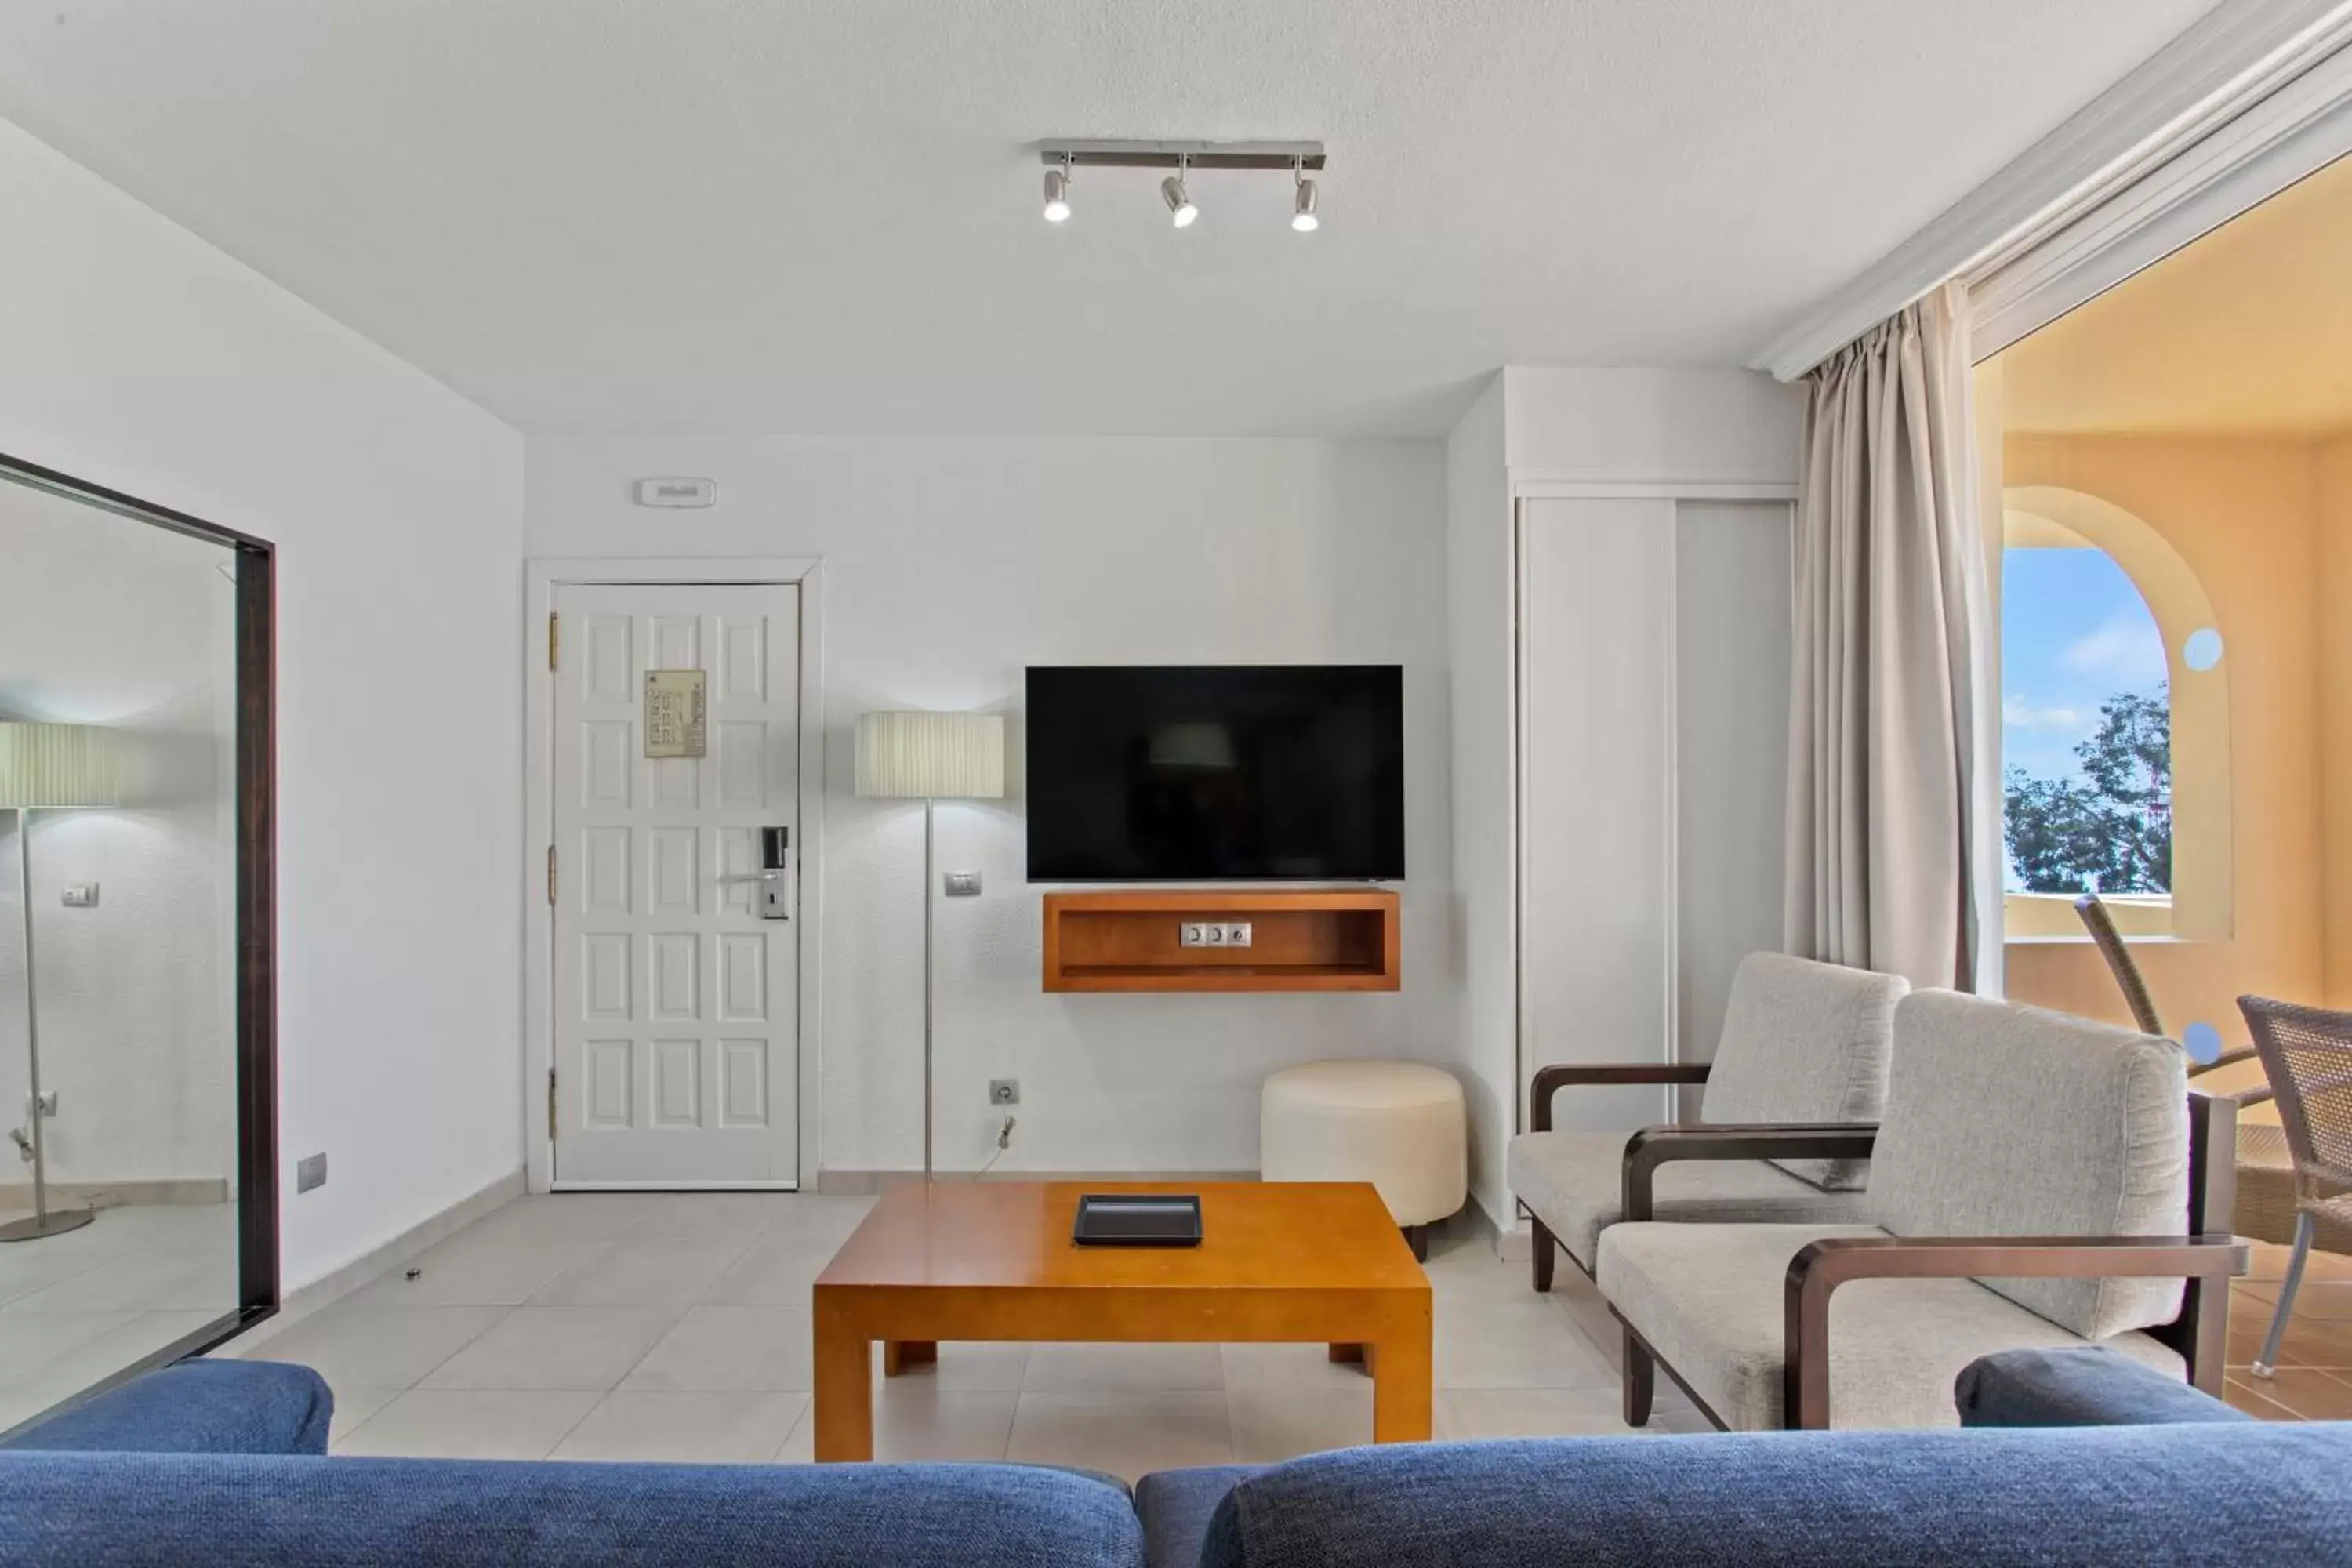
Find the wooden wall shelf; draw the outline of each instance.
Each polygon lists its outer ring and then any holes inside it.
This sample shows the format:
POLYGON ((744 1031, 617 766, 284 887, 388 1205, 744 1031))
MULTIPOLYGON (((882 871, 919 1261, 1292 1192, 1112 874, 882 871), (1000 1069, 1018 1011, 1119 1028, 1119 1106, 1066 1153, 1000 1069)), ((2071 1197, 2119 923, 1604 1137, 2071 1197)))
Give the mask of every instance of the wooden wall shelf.
POLYGON ((1395 991, 1401 988, 1399 899, 1394 891, 1373 889, 1205 889, 1048 892, 1044 899, 1044 989, 1048 992, 1246 992, 1395 991), (1181 928, 1189 922, 1250 922, 1254 939, 1249 948, 1181 946, 1181 928))

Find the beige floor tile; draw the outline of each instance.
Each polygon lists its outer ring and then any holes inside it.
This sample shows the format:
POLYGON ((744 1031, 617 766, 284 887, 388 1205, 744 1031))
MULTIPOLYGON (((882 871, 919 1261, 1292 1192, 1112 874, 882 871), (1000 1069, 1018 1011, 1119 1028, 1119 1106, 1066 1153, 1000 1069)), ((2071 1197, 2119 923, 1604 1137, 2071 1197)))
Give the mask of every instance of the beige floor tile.
POLYGON ((1233 1388, 1227 1394, 1231 1444, 1235 1463, 1270 1464, 1304 1454, 1363 1446, 1372 1441, 1373 1394, 1368 1378, 1359 1387, 1290 1386, 1233 1388))
POLYGON ((688 1310, 627 1374, 621 1385, 625 1390, 682 1392, 738 1390, 804 1393, 813 1387, 811 1313, 798 1309, 705 1305, 688 1310))
POLYGON ((656 1225, 676 1194, 650 1193, 564 1193, 526 1195, 512 1200, 468 1227, 470 1233, 522 1241, 610 1242, 642 1237, 656 1225))
POLYGON ((1533 1290, 1528 1265, 1503 1263, 1489 1249, 1467 1256, 1458 1254, 1424 1266, 1434 1299, 1506 1304, 1539 1299, 1533 1290))
POLYGON ((823 1244, 829 1251, 835 1250, 854 1232, 877 1201, 874 1197, 807 1194, 786 1194, 776 1200, 776 1209, 761 1238, 773 1241, 823 1244))
POLYGON ((952 1342, 940 1345, 936 1362, 914 1364, 896 1378, 884 1378, 881 1369, 882 1359, 878 1347, 873 1358, 877 1385, 919 1389, 926 1387, 965 1392, 1018 1393, 1023 1388, 1033 1347, 1024 1342, 952 1342))
POLYGON ((35 1372, 7 1386, 6 1394, 29 1412, 66 1403, 95 1385, 215 1322, 219 1315, 210 1310, 143 1312, 131 1315, 128 1321, 115 1322, 111 1314, 102 1316, 110 1325, 104 1331, 58 1352, 35 1372))
POLYGON ((352 1387, 332 1388, 333 1403, 330 1436, 331 1445, 339 1441, 405 1390, 388 1388, 352 1387))
POLYGON ((363 1305, 411 1307, 438 1305, 519 1305, 551 1281, 604 1254, 610 1244, 597 1240, 541 1237, 470 1228, 435 1246, 354 1292, 349 1300, 363 1305))
POLYGON ((62 1353, 135 1321, 135 1311, 48 1314, 0 1314, 0 1388, 40 1376, 62 1353))
POLYGON ((784 1232, 773 1226, 757 1243, 747 1249, 703 1298, 712 1304, 777 1306, 808 1309, 813 1305, 813 1284, 841 1246, 838 1240, 784 1232))
POLYGON ((344 1455, 499 1459, 544 1459, 600 1400, 599 1393, 578 1390, 410 1390, 401 1394, 337 1442, 332 1452, 344 1455))
POLYGON ((685 1313, 679 1307, 524 1307, 518 1309, 423 1379, 425 1386, 444 1389, 612 1389, 634 1369, 685 1313))
POLYGON ((206 1309, 225 1314, 236 1305, 236 1264, 233 1254, 213 1258, 193 1258, 178 1251, 128 1253, 109 1258, 43 1289, 16 1297, 0 1314, 0 1319, 19 1312, 66 1313, 206 1309))
POLYGON ((257 1358, 310 1366, 334 1386, 407 1388, 467 1346, 514 1310, 497 1306, 383 1307, 345 1301, 331 1305, 249 1349, 257 1358))
POLYGON ((809 1403, 806 1394, 755 1391, 654 1392, 639 1390, 610 1393, 563 1438, 551 1456, 557 1459, 701 1463, 766 1463, 775 1457, 809 1403))
POLYGON ((1336 1363, 1329 1359, 1328 1347, 1322 1343, 1228 1343, 1219 1347, 1223 1373, 1223 1385, 1230 1393, 1255 1389, 1370 1390, 1372 1383, 1361 1362, 1336 1363))
POLYGON ((0 1306, 58 1283, 103 1262, 107 1255, 87 1252, 42 1250, 47 1245, 47 1240, 11 1244, 0 1253, 0 1306))
POLYGON ((636 1238, 668 1244, 731 1244, 741 1249, 758 1240, 796 1200, 794 1194, 759 1193, 694 1193, 672 1194, 670 1202, 649 1215, 637 1232, 636 1238))
POLYGON ((1450 1389, 1440 1392, 1436 1403, 1438 1437, 1446 1440, 1519 1438, 1567 1436, 1624 1436, 1637 1430, 1623 1425, 1620 1391, 1610 1389, 1450 1389))
POLYGON ((1437 1388, 1587 1388, 1613 1386, 1618 1375, 1598 1349, 1552 1304, 1538 1300, 1506 1305, 1444 1301, 1437 1304, 1434 1345, 1437 1388))
POLYGON ((553 1279, 532 1294, 530 1304, 546 1306, 615 1306, 688 1305, 702 1298, 742 1253, 749 1241, 692 1242, 646 1241, 614 1245, 553 1279))
MULTIPOLYGON (((877 1462, 995 1461, 1004 1459, 1020 1395, 1011 1392, 950 1390, 894 1384, 875 1395, 875 1445, 877 1462)), ((783 1463, 812 1463, 814 1442, 814 1405, 803 1415, 777 1459, 783 1463)))
POLYGON ((1218 1345, 1192 1343, 1138 1344, 1040 1342, 1031 1348, 1023 1391, 1111 1394, 1121 1392, 1216 1392, 1224 1389, 1223 1364, 1218 1345))
POLYGON ((1212 1392, 1171 1392, 1115 1394, 1024 1392, 1020 1396, 1006 1457, 1014 1461, 1081 1468, 1116 1474, 1131 1482, 1156 1469, 1232 1463, 1233 1445, 1226 1396, 1212 1392))

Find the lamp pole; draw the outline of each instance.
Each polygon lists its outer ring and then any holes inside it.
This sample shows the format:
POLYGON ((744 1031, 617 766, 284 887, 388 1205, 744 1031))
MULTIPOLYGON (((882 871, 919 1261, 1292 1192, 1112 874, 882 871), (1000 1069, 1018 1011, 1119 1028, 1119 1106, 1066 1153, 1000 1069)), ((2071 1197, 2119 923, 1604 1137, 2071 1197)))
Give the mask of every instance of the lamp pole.
POLYGON ((35 1213, 32 1217, 0 1225, 0 1242, 27 1240, 64 1233, 89 1224, 95 1215, 87 1208, 51 1212, 47 1204, 42 1101, 37 1037, 32 891, 29 869, 30 806, 16 807, 16 842, 19 875, 21 949, 26 1011, 26 1045, 30 1115, 29 1150, 34 1169, 33 1187, 35 1213))
POLYGON ((934 985, 933 964, 934 871, 933 796, 924 797, 925 858, 924 863, 924 963, 923 1019, 924 1111, 923 1129, 923 1173, 927 1184, 933 1176, 934 1058, 934 985))

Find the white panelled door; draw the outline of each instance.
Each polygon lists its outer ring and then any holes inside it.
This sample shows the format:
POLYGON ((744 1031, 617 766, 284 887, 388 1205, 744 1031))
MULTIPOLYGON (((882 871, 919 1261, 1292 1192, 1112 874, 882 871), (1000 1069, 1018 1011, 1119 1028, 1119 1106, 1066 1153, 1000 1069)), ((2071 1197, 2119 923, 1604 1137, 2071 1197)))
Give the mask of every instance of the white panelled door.
POLYGON ((761 918, 761 828, 789 829, 792 865, 799 861, 798 588, 789 584, 558 584, 552 805, 553 1173, 558 1186, 795 1186, 798 1175, 798 983, 793 921, 761 918), (705 691, 704 756, 647 756, 648 671, 702 671, 705 691))

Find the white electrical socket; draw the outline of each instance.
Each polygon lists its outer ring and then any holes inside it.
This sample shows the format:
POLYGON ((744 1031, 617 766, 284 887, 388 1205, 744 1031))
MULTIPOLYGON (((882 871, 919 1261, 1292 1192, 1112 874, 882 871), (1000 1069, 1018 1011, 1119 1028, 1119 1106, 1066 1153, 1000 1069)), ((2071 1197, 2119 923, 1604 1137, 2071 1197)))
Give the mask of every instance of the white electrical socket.
POLYGON ((1180 927, 1180 947, 1198 947, 1205 944, 1205 926, 1199 922, 1182 922, 1180 927))
POLYGON ((1253 945, 1253 925, 1249 922, 1231 922, 1223 926, 1223 945, 1238 947, 1249 947, 1253 945))

